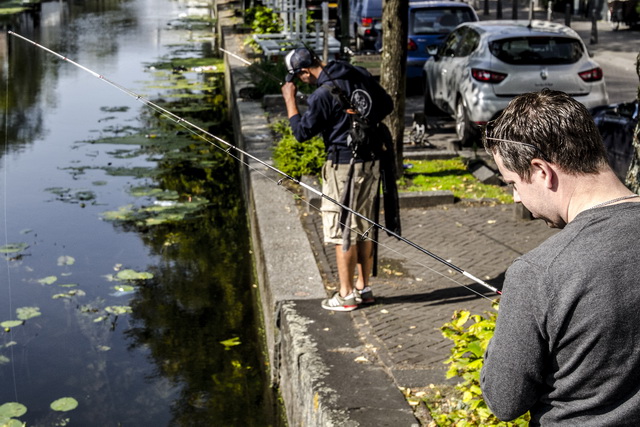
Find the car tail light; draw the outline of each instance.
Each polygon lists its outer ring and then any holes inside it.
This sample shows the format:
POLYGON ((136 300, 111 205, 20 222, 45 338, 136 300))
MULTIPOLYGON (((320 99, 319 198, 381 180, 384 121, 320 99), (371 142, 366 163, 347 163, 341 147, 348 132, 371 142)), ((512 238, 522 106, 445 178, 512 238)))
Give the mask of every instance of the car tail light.
POLYGON ((578 73, 581 79, 586 82, 593 82, 602 80, 603 76, 603 72, 601 68, 597 67, 590 70, 578 73))
POLYGON ((408 52, 409 51, 414 51, 418 50, 418 46, 415 41, 414 41, 411 39, 409 39, 407 47, 408 52))
POLYGON ((504 80, 507 76, 507 74, 495 72, 487 70, 472 68, 471 73, 473 78, 481 82, 488 83, 499 83, 504 80))
POLYGON ((365 27, 369 27, 371 26, 373 22, 373 18, 369 17, 363 17, 361 20, 362 26, 365 27))

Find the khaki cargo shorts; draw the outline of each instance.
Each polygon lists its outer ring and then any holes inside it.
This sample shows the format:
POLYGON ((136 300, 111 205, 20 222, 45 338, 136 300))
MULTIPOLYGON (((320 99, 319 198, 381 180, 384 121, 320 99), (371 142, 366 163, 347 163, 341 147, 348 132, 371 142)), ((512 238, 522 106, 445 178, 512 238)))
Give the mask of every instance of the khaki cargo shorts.
MULTIPOLYGON (((380 172, 379 160, 355 164, 353 176, 354 182, 354 205, 349 207, 369 219, 373 219, 374 200, 379 188, 380 172)), ((346 182, 350 165, 346 164, 333 164, 329 161, 324 164, 322 171, 322 177, 323 183, 322 190, 325 195, 339 202, 346 182)), ((324 242, 331 244, 343 244, 342 229, 340 222, 340 206, 323 197, 321 206, 323 225, 324 242)), ((355 244, 358 237, 371 228, 372 223, 352 214, 349 227, 351 228, 350 238, 351 244, 355 244)))

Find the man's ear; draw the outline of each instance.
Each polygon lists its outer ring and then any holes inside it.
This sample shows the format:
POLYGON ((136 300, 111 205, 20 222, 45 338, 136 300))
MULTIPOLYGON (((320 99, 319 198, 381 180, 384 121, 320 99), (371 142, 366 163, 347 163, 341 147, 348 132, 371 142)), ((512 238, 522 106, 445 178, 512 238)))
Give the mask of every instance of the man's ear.
POLYGON ((531 162, 532 166, 532 178, 536 178, 544 181, 546 187, 550 189, 555 188, 556 182, 556 172, 552 165, 546 161, 538 158, 534 158, 531 162))

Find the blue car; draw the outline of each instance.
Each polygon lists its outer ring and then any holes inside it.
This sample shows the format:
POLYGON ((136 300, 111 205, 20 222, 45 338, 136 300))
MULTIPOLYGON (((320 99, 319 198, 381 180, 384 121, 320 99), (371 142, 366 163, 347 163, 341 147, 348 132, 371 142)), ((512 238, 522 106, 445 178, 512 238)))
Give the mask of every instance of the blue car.
POLYGON ((426 50, 427 46, 441 44, 449 33, 460 23, 479 20, 475 10, 467 4, 462 2, 440 1, 417 1, 409 4, 407 62, 407 79, 418 78, 423 82, 423 67, 429 55, 426 50))

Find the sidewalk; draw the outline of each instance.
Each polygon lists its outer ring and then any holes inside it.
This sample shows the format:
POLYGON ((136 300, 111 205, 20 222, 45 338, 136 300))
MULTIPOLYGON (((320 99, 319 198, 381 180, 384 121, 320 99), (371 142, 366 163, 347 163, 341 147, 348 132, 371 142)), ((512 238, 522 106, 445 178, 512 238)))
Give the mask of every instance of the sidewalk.
MULTIPOLYGON (((333 248, 322 245, 321 219, 317 210, 295 205, 292 196, 275 185, 278 177, 267 177, 268 173, 253 169, 245 172, 252 232, 273 381, 278 384, 286 406, 290 425, 407 426, 420 424, 397 387, 417 389, 447 382, 445 361, 452 343, 442 337, 439 328, 450 319, 455 310, 465 309, 480 314, 491 309, 491 300, 497 296, 404 243, 380 233, 378 276, 371 280, 377 303, 348 313, 326 311, 319 306, 323 295, 332 293, 338 282, 333 248)), ((531 250, 556 232, 540 221, 518 220, 512 204, 494 206, 450 204, 426 209, 403 209, 401 213, 403 237, 500 289, 505 271, 515 258, 531 250)), ((238 94, 246 75, 239 64, 229 63, 237 117, 236 127, 243 148, 262 159, 267 159, 272 148, 264 111, 259 103, 239 98, 238 94)), ((597 50, 610 56, 620 48, 630 58, 628 43, 638 43, 637 32, 622 32, 601 37, 597 50), (627 35, 626 48, 619 35, 627 35)), ((228 30, 224 34, 224 48, 240 53, 242 36, 232 35, 233 3, 226 3, 220 18, 228 30)), ((585 31, 585 22, 573 26, 578 31, 585 31)), ((423 409, 420 423, 429 420, 423 409)), ((504 17, 510 17, 510 11, 504 8, 504 17)))

